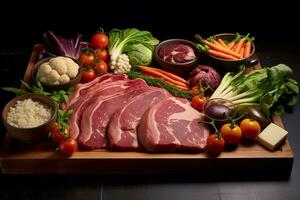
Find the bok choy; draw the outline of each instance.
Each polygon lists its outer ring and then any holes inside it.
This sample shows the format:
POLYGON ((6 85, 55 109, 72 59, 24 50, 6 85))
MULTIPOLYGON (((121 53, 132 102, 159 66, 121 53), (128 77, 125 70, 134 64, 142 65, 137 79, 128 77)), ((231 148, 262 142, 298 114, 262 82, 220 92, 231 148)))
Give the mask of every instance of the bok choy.
POLYGON ((222 98, 230 101, 238 107, 243 106, 259 105, 262 110, 266 116, 270 117, 270 112, 273 111, 282 112, 285 108, 292 107, 297 103, 298 86, 297 82, 292 78, 293 72, 289 67, 283 64, 281 64, 268 68, 263 68, 258 70, 254 70, 247 74, 243 73, 245 68, 243 65, 240 70, 237 74, 231 72, 227 73, 223 78, 219 86, 214 92, 210 98, 222 98))

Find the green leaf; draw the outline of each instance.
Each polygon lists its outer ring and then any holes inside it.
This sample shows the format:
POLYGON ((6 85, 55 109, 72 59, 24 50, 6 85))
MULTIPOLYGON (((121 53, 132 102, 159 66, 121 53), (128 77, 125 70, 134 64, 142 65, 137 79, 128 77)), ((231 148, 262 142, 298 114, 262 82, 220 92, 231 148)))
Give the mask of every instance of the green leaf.
POLYGON ((27 94, 28 94, 28 92, 24 90, 12 87, 1 87, 1 89, 5 91, 12 92, 17 96, 21 96, 27 94))

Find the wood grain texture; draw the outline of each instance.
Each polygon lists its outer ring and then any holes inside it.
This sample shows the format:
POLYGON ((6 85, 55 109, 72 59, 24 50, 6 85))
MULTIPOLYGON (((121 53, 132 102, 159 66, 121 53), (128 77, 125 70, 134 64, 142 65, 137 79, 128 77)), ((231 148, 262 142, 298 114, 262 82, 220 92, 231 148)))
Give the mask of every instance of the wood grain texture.
MULTIPOLYGON (((228 149, 221 153, 220 157, 214 158, 208 157, 206 153, 189 154, 185 153, 159 153, 127 152, 120 152, 104 150, 84 151, 79 151, 69 158, 64 158, 58 153, 54 152, 54 147, 51 142, 47 141, 33 145, 26 145, 19 142, 7 135, 4 141, 1 152, 0 159, 2 173, 9 174, 19 174, 64 173, 80 174, 91 173, 98 173, 102 174, 113 173, 177 173, 189 171, 200 172, 198 170, 210 172, 217 169, 222 173, 222 169, 227 170, 234 168, 248 171, 268 173, 271 167, 272 171, 284 172, 288 177, 291 171, 294 156, 288 141, 283 144, 280 149, 272 152, 257 144, 241 144, 235 149, 228 149)), ((24 80, 29 82, 32 66, 38 61, 38 54, 44 45, 35 45, 26 71, 24 76, 24 80)), ((281 118, 278 116, 273 116, 273 122, 284 128, 281 118)), ((246 70, 258 69, 261 66, 258 65, 246 70)), ((22 84, 21 88, 25 88, 22 84)))

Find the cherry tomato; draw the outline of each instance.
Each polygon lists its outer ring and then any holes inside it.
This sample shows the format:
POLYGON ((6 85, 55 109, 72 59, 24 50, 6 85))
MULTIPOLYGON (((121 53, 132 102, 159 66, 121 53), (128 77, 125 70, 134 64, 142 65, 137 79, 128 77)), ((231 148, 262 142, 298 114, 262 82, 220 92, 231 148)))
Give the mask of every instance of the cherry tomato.
POLYGON ((192 106, 199 111, 202 111, 203 109, 203 107, 206 102, 206 98, 204 97, 201 98, 199 95, 197 95, 193 97, 192 100, 192 106))
POLYGON ((107 73, 108 69, 108 67, 106 63, 102 60, 100 60, 96 65, 95 63, 95 67, 94 67, 97 73, 101 75, 107 73))
POLYGON ((226 143, 226 144, 230 144, 234 145, 239 143, 242 135, 242 132, 239 126, 235 124, 233 126, 229 123, 227 123, 222 126, 220 130, 221 134, 224 139, 226 143))
POLYGON ((68 129, 67 129, 64 127, 56 123, 55 123, 51 129, 51 137, 53 141, 59 144, 60 143, 65 140, 65 138, 69 136, 69 134, 68 129))
POLYGON ((68 138, 70 139, 61 142, 59 146, 60 151, 63 156, 70 157, 73 153, 77 151, 77 147, 78 147, 77 141, 71 138, 68 138))
POLYGON ((91 47, 95 49, 100 48, 104 49, 107 48, 109 40, 106 34, 102 33, 97 33, 92 36, 90 41, 91 47))
POLYGON ((90 82, 91 81, 97 77, 95 70, 91 68, 88 68, 84 69, 84 70, 82 74, 82 81, 86 83, 86 82, 90 82))
POLYGON ((92 65, 93 62, 94 64, 95 58, 94 54, 90 52, 91 53, 87 52, 87 53, 85 52, 81 52, 79 59, 78 59, 79 61, 83 66, 92 65))
POLYGON ((200 93, 199 87, 197 86, 193 86, 192 89, 192 94, 195 95, 199 95, 200 93))
POLYGON ((242 131, 242 137, 246 139, 253 140, 256 138, 261 131, 261 129, 260 125, 257 121, 247 118, 243 120, 242 120, 240 124, 240 127, 242 131))
POLYGON ((223 151, 225 143, 224 139, 221 137, 222 138, 218 138, 216 134, 212 134, 211 136, 210 134, 207 140, 207 148, 208 152, 211 152, 217 154, 221 153, 223 151))
POLYGON ((100 60, 107 62, 108 60, 108 54, 107 50, 103 49, 96 49, 94 52, 97 59, 100 60))

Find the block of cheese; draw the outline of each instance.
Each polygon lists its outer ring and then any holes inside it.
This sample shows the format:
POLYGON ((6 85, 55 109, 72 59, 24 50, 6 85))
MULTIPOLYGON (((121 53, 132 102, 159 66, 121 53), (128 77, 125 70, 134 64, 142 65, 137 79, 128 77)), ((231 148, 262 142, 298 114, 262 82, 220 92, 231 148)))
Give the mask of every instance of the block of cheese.
POLYGON ((284 129, 273 123, 270 123, 258 136, 257 141, 264 146, 269 149, 273 151, 278 148, 280 144, 286 140, 288 132, 284 129))

